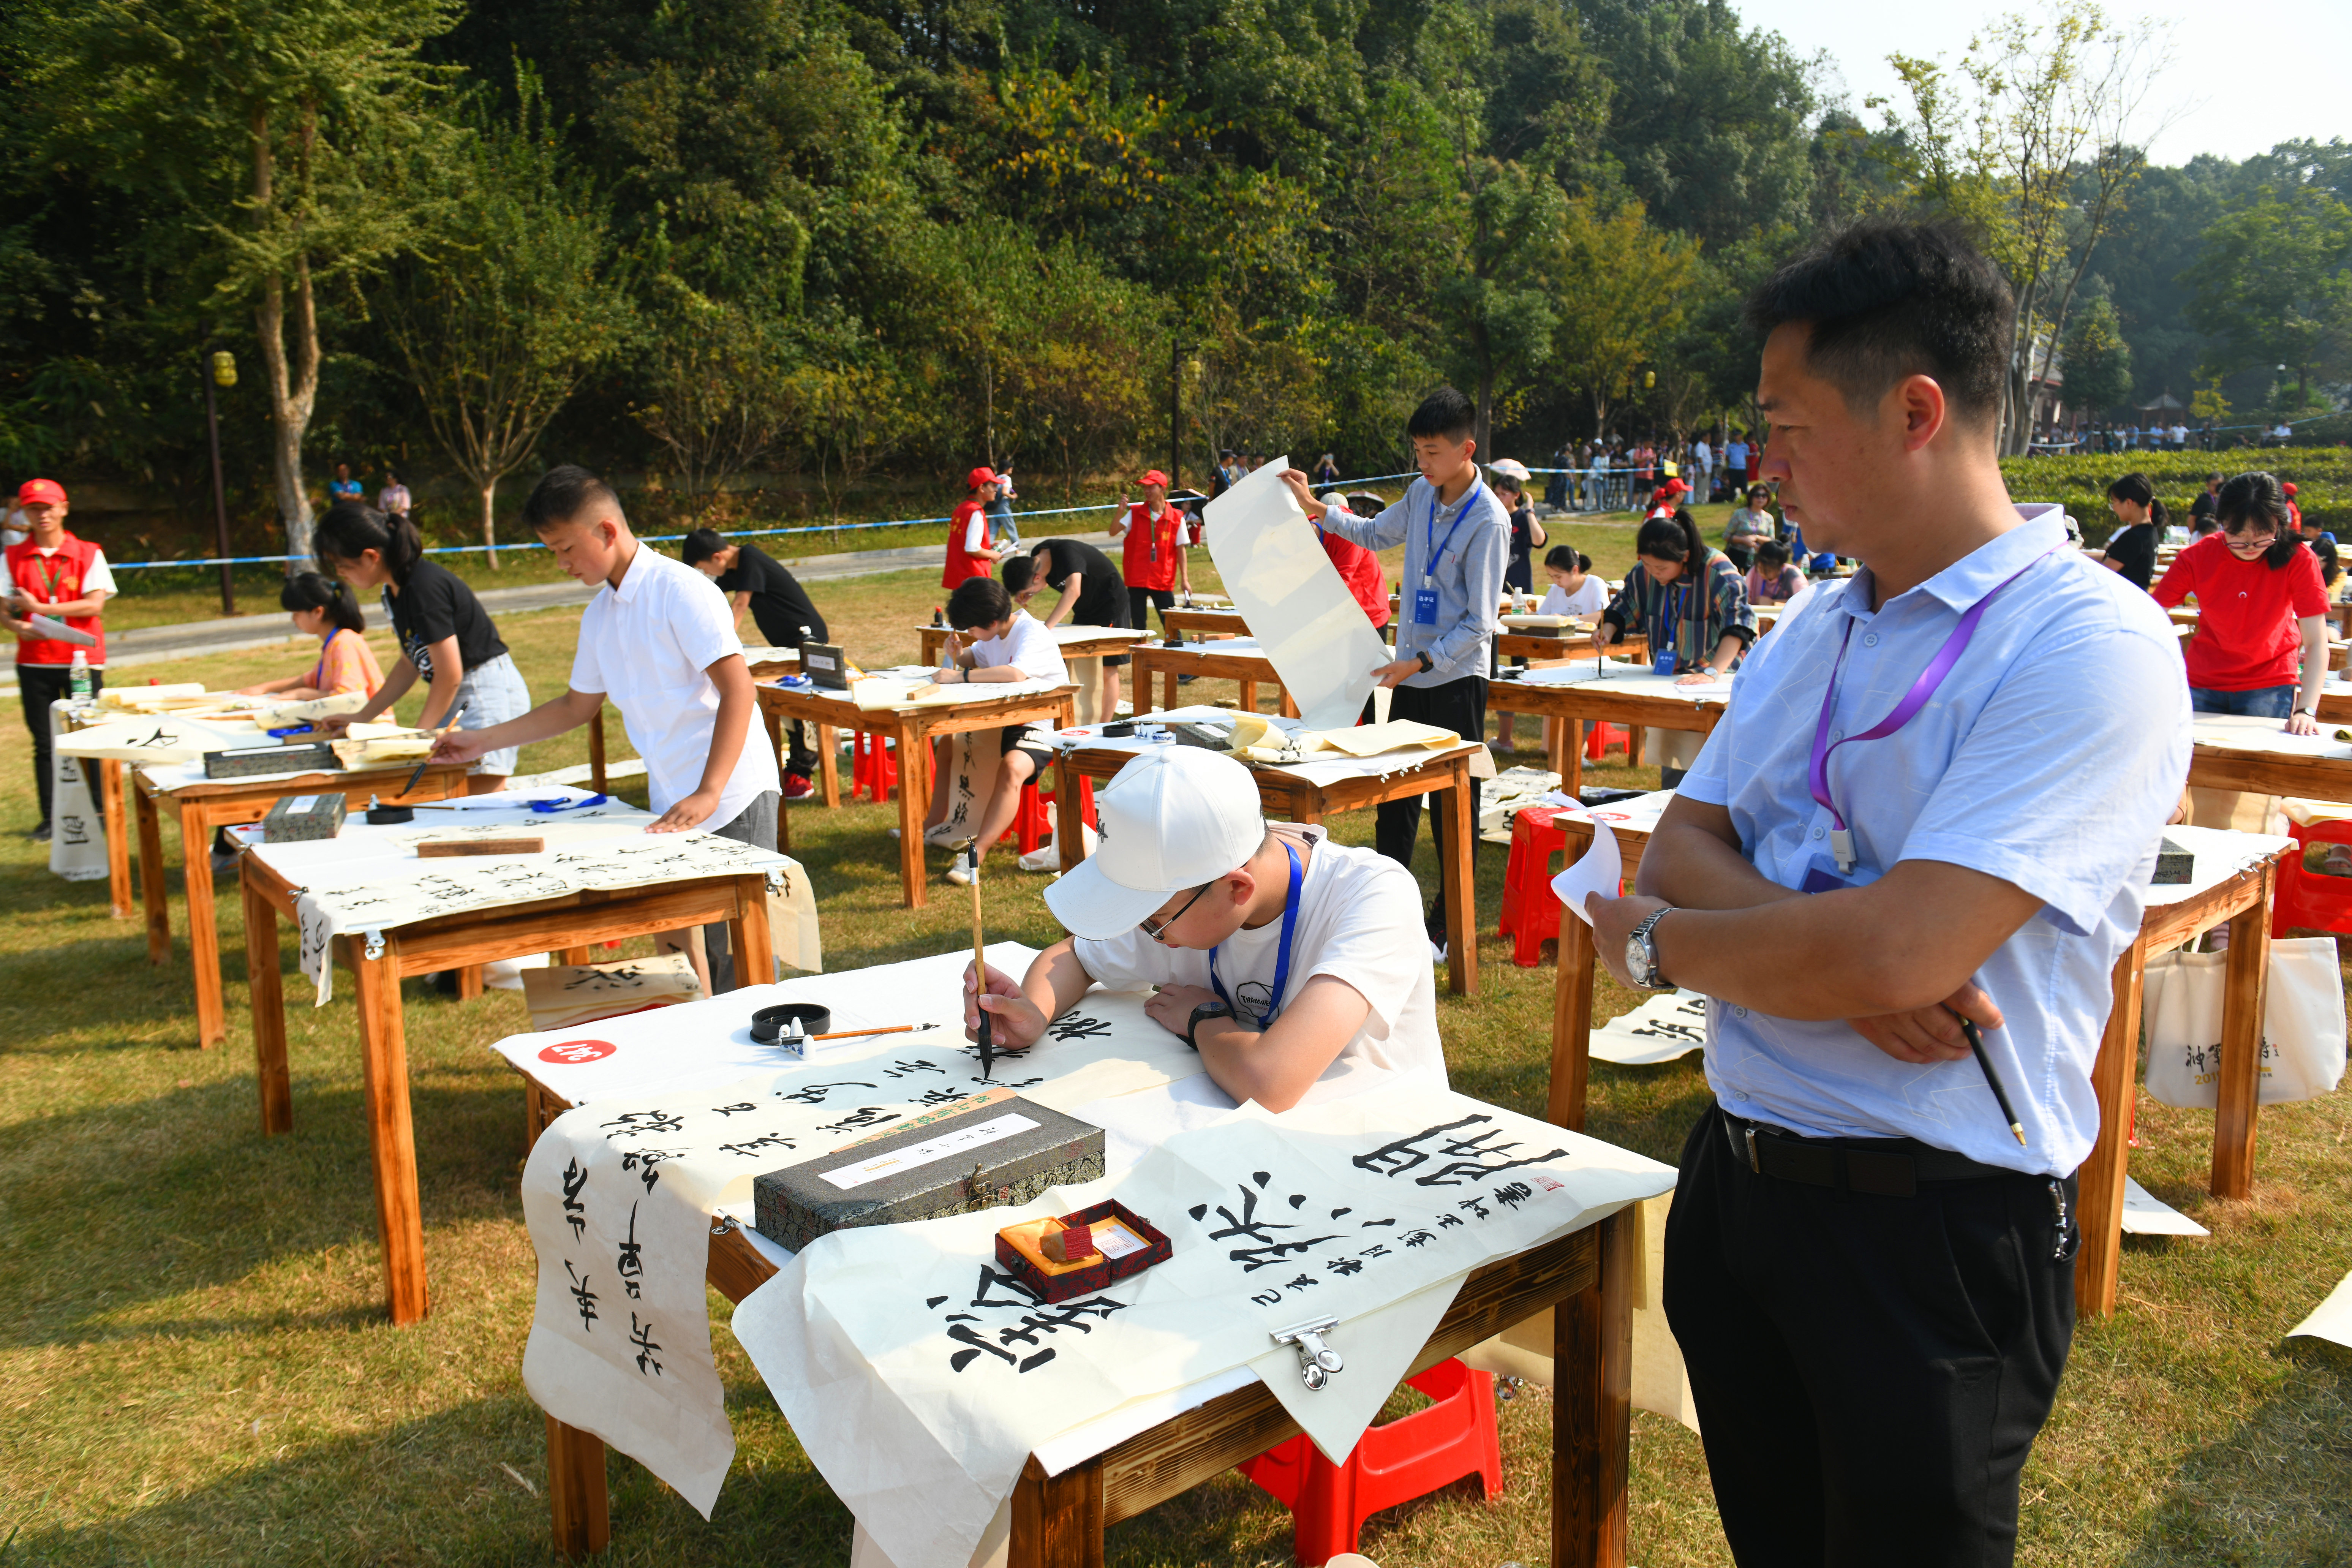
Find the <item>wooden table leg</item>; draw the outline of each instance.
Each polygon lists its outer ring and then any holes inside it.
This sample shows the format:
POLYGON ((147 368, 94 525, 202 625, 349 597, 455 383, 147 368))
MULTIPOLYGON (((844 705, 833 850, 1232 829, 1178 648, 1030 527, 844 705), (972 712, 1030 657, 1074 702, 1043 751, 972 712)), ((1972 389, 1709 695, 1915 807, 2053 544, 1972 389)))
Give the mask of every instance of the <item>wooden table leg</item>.
POLYGON ((180 815, 184 872, 200 1047, 208 1049, 225 1039, 226 1024, 211 853, 212 822, 201 801, 184 804, 180 815))
POLYGON ((2113 1310, 2118 1289, 2122 1215, 2128 1156, 2126 1142, 2135 1090, 2147 949, 2144 938, 2134 942, 2118 958, 2112 973, 2112 1005, 2092 1077, 2100 1118, 2093 1149, 2079 1169, 2076 1220, 2083 1237, 2076 1257, 2076 1310, 2079 1317, 2104 1317, 2113 1310))
POLYGON ((604 727, 604 708, 601 704, 592 716, 588 728, 589 763, 591 770, 591 782, 594 793, 605 793, 607 789, 606 738, 604 727))
POLYGON ((97 763, 100 814, 107 845, 111 918, 122 921, 132 915, 131 897, 131 848, 124 801, 124 763, 109 760, 97 763))
POLYGON ((893 725, 898 760, 898 802, 900 831, 899 850, 903 900, 907 908, 920 908, 928 904, 923 831, 930 791, 924 786, 929 772, 928 737, 918 733, 918 725, 902 718, 893 725))
POLYGON ((2254 1165, 2261 1047, 2270 945, 2269 926, 2276 862, 2264 862, 2262 898, 2229 921, 2230 940, 2221 1048, 2220 1078, 2210 1189, 2216 1198, 2241 1199, 2251 1196, 2254 1165))
POLYGON ((396 947, 389 938, 376 957, 368 957, 365 935, 345 937, 354 977, 373 1179, 383 1248, 387 1305, 394 1324, 403 1327, 422 1321, 429 1307, 396 947))
POLYGON ((1637 1216, 1627 1209, 1601 1222, 1601 1271, 1595 1285, 1559 1304, 1554 1310, 1554 1357, 1552 1552, 1553 1568, 1622 1568, 1626 1561, 1631 1397, 1631 1318, 1637 1216))
POLYGON ((1475 885, 1474 857, 1477 817, 1475 784, 1470 775, 1467 757, 1454 760, 1449 787, 1436 795, 1440 809, 1447 814, 1448 830, 1444 847, 1441 879, 1447 912, 1449 989, 1455 994, 1475 995, 1477 991, 1475 885))
POLYGON ((1300 718, 1301 714, 1286 687, 1277 685, 1277 695, 1280 716, 1295 719, 1300 718))
POLYGON ((154 795, 134 786, 135 808, 139 836, 141 896, 146 917, 149 963, 153 966, 167 963, 171 955, 171 940, 162 847, 159 809, 154 795))
POLYGON ((1628 766, 1639 767, 1643 763, 1643 742, 1645 726, 1636 725, 1625 725, 1627 736, 1626 750, 1628 766))
POLYGON ((1100 1568, 1105 1560, 1103 1479, 1099 1460, 1080 1463, 1056 1476, 1047 1477, 1034 1457, 1027 1461, 1012 1500, 1007 1568, 1100 1568))
POLYGON ((484 989, 484 965, 469 964, 457 966, 457 996, 461 1000, 477 999, 482 995, 484 989))
POLYGON ((1082 775, 1066 754, 1058 759, 1055 795, 1055 838, 1060 870, 1068 871, 1086 858, 1083 833, 1083 813, 1080 796, 1082 775))
MULTIPOLYGON (((776 755, 780 775, 785 767, 788 752, 783 737, 782 727, 776 713, 763 706, 759 710, 772 752, 776 755)), ((796 720, 793 726, 796 733, 798 724, 796 720)))
POLYGON ((1556 755, 1554 770, 1561 774, 1561 791, 1571 799, 1580 799, 1581 773, 1584 752, 1585 720, 1564 720, 1561 724, 1564 744, 1556 755))
POLYGON ((1242 712, 1257 712, 1257 682, 1254 679, 1244 679, 1238 681, 1239 694, 1239 708, 1242 712))
POLYGON ((773 937, 769 915, 766 876, 763 872, 738 879, 740 913, 729 921, 729 936, 736 987, 772 984, 775 972, 773 937))
POLYGON ((1590 1041, 1597 957, 1589 925, 1564 909, 1559 921, 1552 1033, 1552 1055, 1545 1118, 1555 1124, 1580 1131, 1584 1128, 1590 1068, 1590 1041))
POLYGON ((818 725, 816 729, 821 798, 825 808, 838 808, 841 803, 837 766, 837 750, 838 731, 835 726, 818 725))
POLYGON ((611 1536, 606 1469, 606 1448, 602 1439, 546 1415, 551 1541, 557 1553, 577 1560, 604 1552, 611 1536))
POLYGON ((253 1022, 261 1123, 265 1135, 289 1132, 293 1124, 276 910, 248 878, 240 877, 249 999, 253 1022))

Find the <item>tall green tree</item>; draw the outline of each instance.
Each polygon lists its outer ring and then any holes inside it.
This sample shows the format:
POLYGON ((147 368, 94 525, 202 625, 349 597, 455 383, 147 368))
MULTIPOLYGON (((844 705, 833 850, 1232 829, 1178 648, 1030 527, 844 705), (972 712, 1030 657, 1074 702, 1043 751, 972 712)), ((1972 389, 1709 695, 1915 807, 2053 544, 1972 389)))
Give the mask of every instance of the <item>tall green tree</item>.
POLYGON ((2311 379, 2334 376, 2352 362, 2352 207, 2315 184, 2281 190, 2265 188, 2254 203, 2217 221, 2204 235, 2204 256, 2182 276, 2194 290, 2187 312, 2191 322, 2217 341, 2206 362, 2208 374, 2220 375, 2252 367, 2284 364, 2299 384, 2298 406, 2308 398, 2311 379))

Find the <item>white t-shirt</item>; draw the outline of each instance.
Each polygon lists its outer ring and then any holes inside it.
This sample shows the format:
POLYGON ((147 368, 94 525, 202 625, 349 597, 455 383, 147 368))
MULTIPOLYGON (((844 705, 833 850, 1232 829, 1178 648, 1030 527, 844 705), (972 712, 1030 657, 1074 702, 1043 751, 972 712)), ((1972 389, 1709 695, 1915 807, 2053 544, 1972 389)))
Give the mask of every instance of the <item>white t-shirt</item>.
POLYGON ((1580 586, 1572 595, 1555 584, 1549 587, 1538 613, 1545 615, 1595 616, 1606 608, 1610 598, 1608 589, 1593 573, 1586 573, 1580 586))
MULTIPOLYGON (((628 739, 646 763, 651 809, 661 814, 699 786, 709 752, 719 696, 707 668, 725 657, 742 652, 726 595, 709 578, 640 542, 617 590, 603 585, 583 613, 570 686, 583 693, 605 693, 620 708, 628 739)), ((782 789, 776 756, 754 714, 747 714, 745 742, 717 807, 701 826, 713 831, 734 820, 760 794, 782 789)))
POLYGON ((973 512, 966 526, 963 547, 968 553, 977 553, 989 547, 989 520, 984 509, 973 512))
POLYGON ((1711 447, 1707 442, 1702 440, 1695 444, 1692 450, 1694 461, 1697 467, 1704 468, 1709 466, 1712 457, 1711 447))
MULTIPOLYGON (((1419 1070, 1445 1082, 1444 1057, 1434 1017, 1433 970, 1418 883, 1404 867, 1373 850, 1333 844, 1320 826, 1290 828, 1312 847, 1300 894, 1286 1005, 1316 975, 1329 973, 1358 990, 1371 1006, 1365 1022, 1300 1101, 1314 1104, 1373 1088, 1383 1074, 1419 1070)), ((1209 952, 1163 946, 1137 930, 1106 941, 1075 940, 1074 952, 1089 975, 1114 990, 1157 984, 1211 985, 1209 952)), ((1236 931, 1217 951, 1217 974, 1245 1024, 1253 1026, 1267 1003, 1277 966, 1283 921, 1279 916, 1261 928, 1236 931)))
POLYGON ((1024 609, 1017 609, 1003 637, 977 640, 971 647, 976 668, 1016 668, 1029 679, 1045 679, 1062 685, 1070 679, 1063 655, 1050 630, 1024 609))

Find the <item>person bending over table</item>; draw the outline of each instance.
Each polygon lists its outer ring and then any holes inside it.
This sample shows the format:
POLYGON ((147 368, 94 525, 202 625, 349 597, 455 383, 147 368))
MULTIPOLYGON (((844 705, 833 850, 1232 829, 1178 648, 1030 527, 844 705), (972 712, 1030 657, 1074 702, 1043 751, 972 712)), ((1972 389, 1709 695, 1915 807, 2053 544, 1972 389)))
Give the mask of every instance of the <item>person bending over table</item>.
POLYGON ((1099 850, 1045 889, 1046 905, 1070 935, 1040 953, 1019 982, 992 967, 964 973, 965 1026, 975 1037, 981 1008, 989 1013, 997 1048, 1032 1045, 1097 982, 1113 988, 1159 987, 1146 1006, 1150 1016, 1197 1049, 1208 1078, 1234 1103, 1252 1100, 1276 1112, 1370 1089, 1393 1072, 1424 1071, 1443 1087, 1445 1070, 1412 874, 1381 853, 1332 843, 1322 827, 1265 822, 1252 774, 1235 759, 1190 747, 1141 753, 1096 795, 1102 831, 1099 850))
POLYGON ((1766 336, 1757 402, 1772 422, 1763 468, 1811 540, 1864 563, 1757 646, 1721 721, 1648 842, 1631 898, 1588 900, 1598 953, 1621 983, 1696 989, 1710 998, 1705 1068, 1715 1098, 1688 1136, 1665 1237, 1664 1304, 1688 1368, 1719 1516, 1740 1564, 1901 1563, 1915 1568, 2009 1563, 2015 1553, 2020 1473, 2054 1397, 2074 1326, 2075 1173, 2098 1132, 2092 1074, 2109 1007, 2111 965, 2137 935, 2158 841, 2188 773, 2190 717, 2171 626, 2149 599, 2072 550, 2055 519, 2010 503, 1996 437, 2014 306, 2001 272, 1948 228, 1864 223, 1788 261, 1748 300, 1749 323, 1766 336), (1966 1044, 1954 1014, 1972 1018, 2025 1131, 2021 1147, 1966 1044))
MULTIPOLYGON (((978 684, 1045 680, 1060 686, 1070 680, 1066 663, 1055 640, 1035 618, 1015 605, 1003 584, 991 578, 970 579, 950 596, 946 613, 952 632, 943 651, 949 658, 935 677, 941 684, 978 684)), ((976 837, 982 858, 1012 825, 1023 785, 1052 762, 1052 726, 1042 721, 1008 725, 998 732, 1001 752, 994 785, 976 828, 970 833, 950 819, 950 799, 956 792, 935 785, 925 827, 926 841, 950 845, 976 837)), ((936 743, 935 781, 950 777, 953 737, 941 737, 936 743)), ((947 872, 949 881, 970 886, 974 874, 960 858, 947 872)))
MULTIPOLYGON (((706 575, 637 542, 612 488, 588 469, 568 463, 547 471, 526 500, 522 514, 564 572, 597 591, 582 616, 574 660, 566 693, 490 730, 444 737, 434 752, 435 760, 467 761, 494 747, 518 747, 586 725, 609 696, 621 712, 628 738, 646 763, 653 821, 648 834, 702 829, 772 852, 776 848, 779 778, 775 753, 756 731, 756 694, 723 594, 706 575)), ((733 976, 725 923, 712 922, 696 944, 691 927, 662 935, 663 948, 688 953, 709 995, 741 984, 766 984, 771 975, 733 976)))
MULTIPOLYGON (((738 632, 748 609, 767 646, 797 649, 806 641, 827 641, 826 623, 792 572, 754 545, 728 543, 714 529, 701 528, 688 533, 681 551, 685 563, 713 580, 731 602, 733 626, 738 632)), ((814 726, 804 720, 789 724, 782 794, 783 798, 803 799, 813 793, 812 778, 818 762, 813 738, 814 726)))
POLYGON ((2219 493, 2217 511, 2222 529, 2184 546, 2153 592, 2155 602, 2169 609, 2194 593, 2200 605, 2197 627, 2185 653, 2191 703, 2196 712, 2280 719, 2290 734, 2316 734, 2316 710, 2327 665, 2326 595, 2316 557, 2289 529, 2287 510, 2276 479, 2266 472, 2248 472, 2227 480, 2219 493), (2297 659, 2302 663, 2298 700, 2297 659))
MULTIPOLYGON (((1646 519, 1636 534, 1637 563, 1594 630, 1594 645, 1599 655, 1630 633, 1645 634, 1656 672, 1677 675, 1680 684, 1707 684, 1736 666, 1755 637, 1755 624, 1739 569, 1726 554, 1708 549, 1696 525, 1685 514, 1646 519)), ((1646 728, 1643 742, 1660 762, 1663 787, 1674 788, 1697 752, 1702 737, 1688 731, 1646 728)))
MULTIPOLYGON (((1042 619, 1046 628, 1068 626, 1118 627, 1128 626, 1126 588, 1116 567, 1102 552, 1080 541, 1060 538, 1043 541, 1033 546, 1024 572, 1020 558, 1006 561, 1003 569, 1003 585, 1022 605, 1042 588, 1051 588, 1060 595, 1042 619)), ((1122 688, 1121 669, 1131 662, 1131 655, 1103 656, 1098 718, 1106 721, 1116 718, 1122 688)))
MULTIPOLYGON (((354 713, 319 720, 312 728, 331 738, 389 711, 422 675, 429 686, 417 725, 436 730, 453 715, 461 731, 485 731, 523 715, 531 707, 529 689, 487 612, 468 584, 446 569, 423 558, 422 540, 411 520, 346 500, 331 507, 317 523, 313 545, 321 567, 360 593, 377 589, 404 656, 366 703, 354 713)), ((496 792, 515 771, 519 756, 513 746, 478 751, 467 789, 473 794, 496 792)))

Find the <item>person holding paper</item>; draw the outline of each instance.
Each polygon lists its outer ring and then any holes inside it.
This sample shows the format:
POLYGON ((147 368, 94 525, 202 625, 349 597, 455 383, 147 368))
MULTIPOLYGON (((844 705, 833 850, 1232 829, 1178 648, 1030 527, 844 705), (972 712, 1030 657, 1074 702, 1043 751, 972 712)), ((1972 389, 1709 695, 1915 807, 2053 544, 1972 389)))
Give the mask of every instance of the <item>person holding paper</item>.
MULTIPOLYGON (((1431 395, 1413 413, 1406 427, 1420 474, 1400 500, 1371 519, 1360 519, 1338 501, 1318 503, 1304 472, 1291 468, 1281 477, 1308 518, 1321 512, 1322 529, 1373 552, 1405 545, 1394 660, 1371 671, 1381 685, 1393 690, 1390 717, 1430 723, 1483 743, 1493 643, 1510 549, 1510 514, 1477 473, 1475 404, 1449 385, 1431 395)), ((1376 844, 1381 852, 1410 867, 1422 814, 1422 796, 1384 802, 1376 808, 1376 844)), ((1441 887, 1425 921, 1433 955, 1442 960, 1444 951, 1444 903, 1441 887)), ((1442 858, 1449 827, 1441 816, 1432 827, 1442 858)), ((1475 824, 1455 825, 1471 833, 1474 867, 1478 847, 1475 824)))
MULTIPOLYGON (((940 684, 977 684, 1042 680, 1059 685, 1070 680, 1066 661, 1047 628, 1016 605, 1002 583, 985 577, 968 580, 950 598, 945 612, 953 633, 944 650, 949 657, 936 678, 940 684)), ((974 835, 979 847, 973 869, 960 860, 946 872, 949 881, 970 886, 977 863, 1006 831, 1018 807, 1022 786, 1052 762, 1052 726, 1042 721, 1007 726, 998 732, 1000 751, 995 784, 974 835)), ((925 836, 944 824, 953 789, 936 788, 925 836)), ((951 778, 951 736, 938 741, 935 779, 951 778)))
POLYGON ((1265 822, 1253 774, 1231 756, 1171 746, 1133 759, 1096 795, 1102 833, 1098 851, 1045 889, 1046 906, 1071 935, 1041 952, 1019 981, 993 968, 966 970, 964 1022, 971 1038, 985 1008, 998 1050, 1032 1046, 1097 983, 1118 989, 1158 988, 1146 1011, 1195 1049, 1219 1095, 1189 1096, 1179 1087, 1120 1098, 1121 1109, 1153 1097, 1158 1115, 1171 1098, 1213 1115, 1251 1100, 1276 1112, 1375 1088, 1397 1072, 1420 1071, 1444 1088, 1446 1068, 1435 1022, 1432 970, 1423 963, 1418 888, 1410 873, 1377 852, 1334 844, 1322 827, 1265 822))
POLYGON ((32 738, 40 819, 27 836, 38 842, 50 839, 54 773, 50 704, 68 695, 75 656, 80 652, 90 673, 93 691, 102 689, 105 651, 101 608, 116 589, 101 547, 74 536, 64 525, 70 507, 64 488, 52 479, 34 479, 21 485, 16 500, 27 521, 28 536, 5 552, 8 596, 5 625, 16 637, 16 674, 27 727, 32 738), (37 615, 95 639, 94 646, 85 647, 44 633, 30 618, 37 615))
POLYGON ((1630 898, 1587 897, 1597 952, 1622 983, 1709 996, 1706 1068, 1714 1100, 1688 1135, 1665 1240, 1664 1306, 1686 1361, 1720 1517, 1735 1559, 1744 1565, 1863 1562, 1976 1568, 2013 1559, 2022 1466, 2053 1401, 2074 1318, 2075 1176, 2099 1130, 2092 1076, 2110 1005, 2112 964, 2137 936, 2161 832, 2179 799, 2191 750, 2187 686, 2171 626, 2151 599, 2065 544, 2052 511, 2012 505, 1999 466, 1998 431, 2015 307, 2001 271, 1951 228, 1873 221, 1841 231, 1787 261, 1748 300, 1748 323, 1766 336, 1757 402, 1771 422, 1762 468, 1811 542, 1863 563, 1757 646, 1717 726, 1650 838, 1630 898), (2023 1133, 2006 1124, 1993 1085, 2005 1085, 2023 1133), (1974 1060, 1961 1018, 1980 1028, 1987 1068, 1974 1060))

